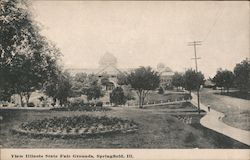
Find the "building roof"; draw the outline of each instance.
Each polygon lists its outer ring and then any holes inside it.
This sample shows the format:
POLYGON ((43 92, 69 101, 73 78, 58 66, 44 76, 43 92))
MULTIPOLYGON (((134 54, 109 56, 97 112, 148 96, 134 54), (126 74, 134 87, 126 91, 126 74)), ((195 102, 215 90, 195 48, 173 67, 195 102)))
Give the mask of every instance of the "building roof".
POLYGON ((116 67, 112 65, 108 65, 110 66, 106 66, 98 70, 100 71, 96 72, 97 75, 101 75, 105 74, 112 75, 116 75, 122 73, 122 71, 121 71, 116 67))
POLYGON ((78 73, 85 73, 89 75, 90 74, 96 74, 98 72, 98 68, 70 68, 65 70, 68 71, 70 74, 75 75, 78 73))
POLYGON ((215 82, 214 84, 211 80, 206 80, 204 83, 205 86, 215 86, 215 82))
POLYGON ((167 67, 157 67, 157 73, 158 71, 160 75, 163 76, 173 76, 174 74, 174 73, 171 68, 167 67))
POLYGON ((112 54, 107 52, 100 58, 99 63, 100 67, 112 66, 116 66, 117 64, 117 58, 112 54))

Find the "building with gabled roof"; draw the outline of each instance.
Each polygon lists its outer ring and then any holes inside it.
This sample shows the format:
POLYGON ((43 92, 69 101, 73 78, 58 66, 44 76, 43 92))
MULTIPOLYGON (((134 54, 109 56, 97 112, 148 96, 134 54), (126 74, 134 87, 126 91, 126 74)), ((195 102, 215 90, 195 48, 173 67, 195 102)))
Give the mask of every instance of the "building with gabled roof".
MULTIPOLYGON (((104 87, 107 89, 105 90, 113 90, 113 88, 117 86, 117 76, 120 74, 124 74, 125 72, 129 72, 128 73, 134 70, 133 68, 121 69, 117 67, 117 58, 112 54, 107 52, 100 58, 99 63, 99 67, 97 68, 85 68, 77 69, 71 68, 66 70, 73 75, 74 75, 78 73, 82 73, 91 74, 97 75, 100 79, 101 80, 103 78, 108 78, 108 79, 110 83, 105 83, 108 85, 104 87)), ((167 67, 162 63, 160 63, 156 66, 158 67, 155 69, 159 74, 161 81, 160 87, 161 86, 164 88, 170 87, 172 82, 172 77, 174 74, 174 73, 171 68, 167 67)))

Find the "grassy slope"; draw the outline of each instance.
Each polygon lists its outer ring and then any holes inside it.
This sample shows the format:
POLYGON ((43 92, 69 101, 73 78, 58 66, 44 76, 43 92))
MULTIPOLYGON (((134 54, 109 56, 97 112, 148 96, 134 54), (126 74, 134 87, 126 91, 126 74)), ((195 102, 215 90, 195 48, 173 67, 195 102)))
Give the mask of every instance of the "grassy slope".
POLYGON ((1 124, 0 138, 0 142, 3 147, 26 148, 53 148, 57 147, 62 148, 249 148, 249 147, 215 132, 205 128, 196 123, 191 125, 188 125, 183 123, 175 117, 168 114, 161 109, 143 109, 125 108, 116 108, 111 111, 105 113, 101 112, 96 113, 76 112, 36 111, 28 111, 24 110, 20 111, 1 111, 0 114, 5 117, 1 124), (102 115, 106 114, 109 116, 115 116, 133 120, 140 124, 140 129, 138 132, 129 134, 117 134, 86 139, 62 139, 56 138, 52 139, 50 138, 36 139, 25 136, 14 135, 9 131, 13 126, 18 125, 22 122, 26 122, 35 119, 40 119, 45 117, 62 116, 68 116, 79 115, 84 114, 102 115))
POLYGON ((247 100, 225 96, 217 94, 218 90, 217 92, 210 89, 203 89, 200 95, 201 95, 201 103, 207 105, 209 104, 212 108, 225 114, 227 116, 223 118, 224 122, 231 126, 242 129, 250 131, 250 113, 249 106, 250 102, 247 100))
MULTIPOLYGON (((221 95, 228 96, 236 98, 239 98, 247 100, 250 100, 250 93, 243 93, 239 91, 230 91, 229 93, 225 92, 226 93, 222 93, 223 94, 221 95)), ((220 93, 218 93, 218 94, 222 94, 220 93)))

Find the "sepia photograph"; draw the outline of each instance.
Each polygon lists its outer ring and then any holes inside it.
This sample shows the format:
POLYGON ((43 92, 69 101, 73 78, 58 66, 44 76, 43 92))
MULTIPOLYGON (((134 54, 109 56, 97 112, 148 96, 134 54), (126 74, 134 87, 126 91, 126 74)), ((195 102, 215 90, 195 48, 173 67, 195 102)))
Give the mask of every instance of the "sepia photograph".
POLYGON ((1 159, 5 160, 40 159, 73 159, 77 160, 94 159, 143 159, 142 154, 149 159, 154 159, 150 155, 159 151, 162 159, 168 159, 162 150, 171 155, 178 155, 178 151, 185 151, 185 155, 192 154, 192 150, 198 151, 224 149, 230 151, 225 156, 231 153, 236 155, 227 158, 244 159, 249 159, 250 139, 250 16, 250 1, 92 1, 70 0, 0 0, 0 147, 1 159), (28 149, 40 149, 41 152, 29 153, 28 149), (119 149, 119 153, 107 154, 113 149, 119 149), (137 150, 138 156, 131 154, 130 149, 137 150), (246 151, 245 155, 237 154, 236 150, 246 151), (69 154, 66 149, 75 150, 75 154, 69 154), (55 152, 52 154, 44 153, 42 149, 55 152), (94 149, 103 149, 106 151, 95 153, 94 149), (59 154, 53 149, 62 149, 59 154), (86 150, 83 155, 79 149, 86 150), (14 149, 24 149, 22 152, 14 149))

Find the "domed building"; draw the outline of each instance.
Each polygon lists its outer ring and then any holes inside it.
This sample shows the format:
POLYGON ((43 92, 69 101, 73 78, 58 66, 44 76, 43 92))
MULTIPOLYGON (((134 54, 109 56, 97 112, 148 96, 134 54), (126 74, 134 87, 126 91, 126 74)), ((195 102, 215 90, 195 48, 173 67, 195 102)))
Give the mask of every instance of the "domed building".
POLYGON ((160 77, 160 86, 164 88, 165 89, 170 88, 172 83, 172 78, 174 74, 174 73, 171 68, 167 67, 162 63, 159 63, 157 66, 157 72, 159 73, 160 77))
POLYGON ((120 74, 124 74, 121 70, 117 68, 117 59, 113 54, 106 52, 100 59, 98 63, 100 67, 96 68, 85 68, 77 69, 75 68, 67 69, 70 74, 75 75, 78 73, 85 73, 88 75, 93 74, 97 76, 99 78, 98 83, 101 84, 103 92, 104 91, 105 91, 105 95, 102 97, 100 97, 100 100, 105 104, 109 104, 110 100, 109 99, 109 95, 114 88, 118 86, 117 81, 118 83, 117 76, 120 74))
POLYGON ((122 73, 117 67, 117 59, 113 54, 106 52, 108 53, 106 53, 100 58, 99 63, 99 68, 96 74, 100 77, 102 77, 102 75, 108 76, 107 75, 110 77, 115 77, 118 75, 116 74, 122 73))
MULTIPOLYGON (((117 85, 118 80, 117 77, 120 74, 124 74, 124 72, 130 72, 134 69, 133 68, 119 69, 117 66, 117 62, 118 64, 117 58, 112 54, 108 52, 107 52, 103 55, 102 55, 98 63, 100 67, 96 68, 92 68, 76 69, 77 68, 66 69, 73 75, 74 75, 78 73, 86 73, 87 75, 92 74, 93 74, 99 77, 99 82, 106 85, 102 86, 104 90, 109 91, 113 90, 117 85), (105 82, 105 83, 100 82, 102 81, 105 82)), ((173 74, 174 76, 174 72, 168 67, 166 67, 164 63, 160 63, 156 66, 155 70, 159 73, 160 77, 160 86, 161 86, 165 89, 169 87, 171 87, 172 79, 173 74)))
MULTIPOLYGON (((94 74, 99 78, 98 83, 102 85, 102 90, 105 91, 105 95, 99 99, 105 104, 108 105, 110 102, 109 95, 114 88, 118 86, 118 77, 119 75, 129 73, 135 69, 136 68, 129 68, 121 69, 117 67, 117 58, 112 54, 107 52, 102 56, 101 57, 98 63, 99 63, 99 67, 95 68, 75 68, 67 69, 67 71, 72 74, 70 75, 75 75, 78 73, 85 73, 88 75, 94 74)), ((171 87, 172 79, 172 75, 173 77, 174 73, 170 68, 165 66, 163 63, 159 63, 156 67, 155 70, 159 73, 160 79, 160 86, 166 89, 170 87, 171 87)))
POLYGON ((100 79, 104 78, 108 78, 109 82, 110 83, 106 83, 106 90, 113 90, 117 85, 117 75, 119 74, 123 74, 117 67, 117 58, 112 54, 107 52, 107 53, 104 54, 99 61, 99 68, 96 74, 100 79))
POLYGON ((108 52, 107 52, 100 58, 99 63, 100 67, 115 66, 117 65, 117 58, 112 54, 108 52))

